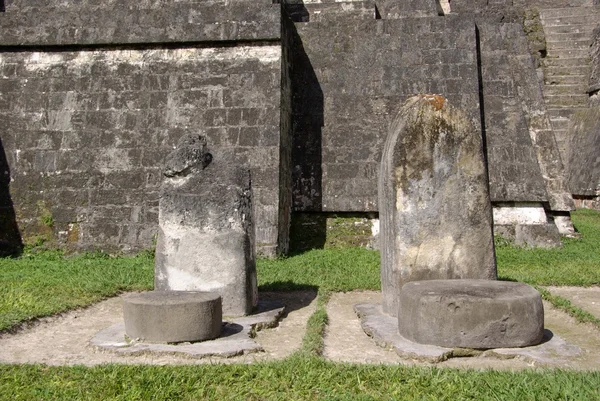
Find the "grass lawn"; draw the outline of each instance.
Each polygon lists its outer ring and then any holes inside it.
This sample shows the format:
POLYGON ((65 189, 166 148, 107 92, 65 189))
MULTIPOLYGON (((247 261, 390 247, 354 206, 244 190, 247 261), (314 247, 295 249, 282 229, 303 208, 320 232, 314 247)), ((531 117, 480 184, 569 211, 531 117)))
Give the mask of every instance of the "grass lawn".
MULTIPOLYGON (((40 400, 63 399, 102 400, 195 400, 199 399, 302 400, 358 400, 383 399, 434 400, 600 400, 600 374, 596 372, 571 372, 559 370, 537 370, 521 372, 469 371, 464 370, 340 364, 327 362, 320 357, 323 331, 327 323, 326 305, 330 292, 360 289, 379 289, 379 254, 374 251, 351 248, 338 250, 314 250, 293 257, 274 260, 260 259, 257 266, 261 290, 288 290, 317 287, 320 291, 317 310, 310 319, 301 350, 285 361, 244 365, 221 365, 161 367, 108 365, 91 368, 79 367, 49 367, 41 365, 0 365, 0 400, 40 400)), ((0 330, 9 330, 24 321, 93 303, 123 291, 148 289, 152 288, 153 258, 146 254, 128 258, 112 258, 98 253, 66 258, 54 250, 37 254, 25 253, 20 259, 0 259, 0 330)), ((563 249, 532 250, 512 248, 499 240, 497 250, 499 276, 503 279, 516 280, 535 285, 571 285, 588 286, 600 284, 600 212, 578 211, 572 217, 583 239, 566 239, 563 249)), ((581 320, 600 325, 562 298, 546 293, 544 297, 581 320)))

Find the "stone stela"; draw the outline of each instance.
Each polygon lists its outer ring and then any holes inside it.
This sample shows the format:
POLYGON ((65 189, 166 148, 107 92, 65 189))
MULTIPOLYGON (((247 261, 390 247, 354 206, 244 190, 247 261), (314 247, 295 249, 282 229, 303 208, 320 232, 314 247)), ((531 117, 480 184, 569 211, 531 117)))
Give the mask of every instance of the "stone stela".
POLYGON ((156 251, 155 274, 155 289, 177 291, 207 291, 219 293, 222 298, 224 315, 237 316, 250 314, 257 305, 258 300, 255 258, 252 191, 249 171, 236 165, 234 159, 221 154, 214 156, 208 153, 206 138, 197 134, 182 137, 177 147, 166 159, 163 182, 159 204, 159 231, 156 251))
MULTIPOLYGON (((435 346, 480 349, 537 345, 543 339, 543 308, 540 294, 532 287, 519 283, 496 282, 496 269, 492 230, 492 219, 482 138, 467 116, 440 95, 416 95, 402 105, 391 126, 382 157, 379 187, 379 200, 381 227, 381 269, 383 312, 397 318, 397 331, 405 340, 435 346)), ((358 305, 356 310, 366 310, 358 305)))

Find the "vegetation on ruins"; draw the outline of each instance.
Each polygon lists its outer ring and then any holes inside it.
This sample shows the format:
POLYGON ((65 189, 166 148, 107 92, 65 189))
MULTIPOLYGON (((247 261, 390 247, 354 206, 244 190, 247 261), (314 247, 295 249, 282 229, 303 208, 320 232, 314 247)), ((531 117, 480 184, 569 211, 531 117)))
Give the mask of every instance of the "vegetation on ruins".
MULTIPOLYGON (((248 365, 146 366, 51 367, 40 365, 0 365, 0 400, 65 399, 107 400, 240 399, 260 400, 273 399, 383 400, 387 399, 452 400, 464 399, 483 400, 513 400, 600 399, 600 373, 557 370, 532 370, 516 372, 482 371, 394 366, 354 365, 327 362, 321 358, 323 333, 327 324, 326 305, 331 292, 379 288, 379 257, 376 251, 357 248, 315 250, 276 260, 262 259, 257 263, 261 290, 290 290, 318 287, 319 295, 317 309, 310 319, 301 349, 284 361, 248 365)), ((87 305, 124 291, 151 289, 153 274, 153 260, 151 252, 132 257, 113 257, 100 253, 67 257, 58 251, 37 251, 28 248, 21 257, 0 259, 0 331, 17 331, 19 326, 40 317, 87 305)), ((600 285, 600 212, 581 210, 572 214, 575 225, 582 234, 582 239, 565 239, 561 249, 517 249, 501 239, 496 240, 500 279, 516 280, 539 286, 554 285, 600 285)), ((579 320, 600 326, 598 320, 565 300, 541 289, 545 298, 579 320)))

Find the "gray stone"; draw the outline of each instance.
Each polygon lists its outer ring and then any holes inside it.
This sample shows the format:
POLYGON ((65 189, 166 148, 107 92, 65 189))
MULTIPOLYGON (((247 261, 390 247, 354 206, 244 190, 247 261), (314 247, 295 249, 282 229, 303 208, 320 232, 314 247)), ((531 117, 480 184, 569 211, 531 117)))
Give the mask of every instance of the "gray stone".
POLYGON ((104 351, 110 351, 120 355, 134 355, 151 353, 158 354, 181 354, 192 358, 225 357, 230 357, 263 351, 262 347, 253 340, 255 331, 276 326, 285 309, 284 305, 275 301, 259 301, 256 313, 251 316, 235 318, 223 323, 221 335, 216 339, 193 343, 165 344, 136 342, 126 338, 124 323, 118 323, 98 332, 91 340, 90 344, 104 351))
POLYGON ((496 279, 496 271, 492 231, 492 217, 480 133, 463 113, 449 105, 442 96, 419 95, 408 100, 399 111, 392 125, 383 153, 379 181, 379 199, 381 234, 381 274, 384 312, 396 316, 401 285, 411 281, 430 279, 458 279, 463 278, 496 279))
POLYGON ((442 362, 450 358, 470 356, 494 357, 502 359, 511 358, 520 358, 533 364, 540 363, 544 364, 561 359, 565 359, 582 354, 582 349, 576 345, 570 344, 555 333, 545 330, 543 340, 539 345, 515 348, 499 348, 482 351, 458 348, 451 348, 415 343, 401 336, 397 329, 397 319, 385 314, 379 304, 360 304, 355 306, 355 310, 360 319, 362 327, 366 334, 374 340, 376 344, 384 348, 392 348, 400 357, 413 359, 433 363, 442 362))
POLYGON ((398 316, 398 330, 403 337, 414 342, 439 346, 478 349, 509 347, 521 347, 539 344, 542 339, 544 331, 544 314, 541 296, 533 287, 520 283, 491 280, 428 280, 410 282, 403 286, 400 294, 398 316))
POLYGON ((221 332, 222 315, 221 298, 217 293, 205 292, 171 291, 153 291, 145 293, 129 295, 123 299, 123 308, 126 334, 137 341, 171 343, 204 341, 218 337, 221 332))
POLYGON ((244 315, 250 313, 257 303, 257 285, 255 261, 252 192, 249 172, 236 166, 235 160, 224 157, 211 160, 206 148, 206 141, 196 135, 195 138, 184 138, 177 149, 168 157, 165 178, 162 185, 159 206, 159 231, 156 253, 155 276, 155 290, 197 291, 213 291, 221 294, 224 315, 244 315))
POLYGON ((549 224, 527 224, 505 225, 494 225, 494 234, 505 238, 511 241, 514 245, 522 247, 530 247, 553 248, 562 246, 560 234, 556 225, 548 223, 549 224))
POLYGON ((590 47, 591 70, 590 75, 588 92, 592 95, 592 94, 599 95, 600 87, 600 25, 598 25, 593 32, 592 39, 592 43, 590 47))
POLYGON ((574 113, 570 123, 568 137, 572 138, 570 146, 568 181, 571 192, 576 195, 593 196, 597 196, 600 192, 600 159, 598 156, 598 149, 600 149, 600 105, 574 113))

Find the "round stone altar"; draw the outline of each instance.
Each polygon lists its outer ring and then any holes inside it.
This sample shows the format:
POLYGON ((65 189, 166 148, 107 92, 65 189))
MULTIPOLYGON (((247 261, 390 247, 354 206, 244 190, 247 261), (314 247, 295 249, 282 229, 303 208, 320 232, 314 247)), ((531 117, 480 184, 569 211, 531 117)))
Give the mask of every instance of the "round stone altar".
POLYGON ((529 346, 539 344, 542 340, 544 328, 544 314, 541 296, 533 287, 520 283, 491 280, 437 280, 415 281, 405 284, 400 291, 398 314, 398 331, 404 338, 417 343, 460 348, 483 349, 529 346))
POLYGON ((123 299, 123 307, 126 335, 138 341, 164 343, 194 342, 214 339, 220 335, 222 323, 222 307, 220 294, 212 292, 188 291, 154 291, 130 295, 123 299))

